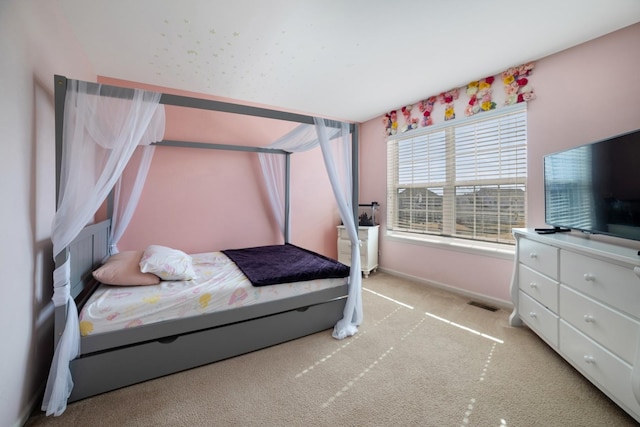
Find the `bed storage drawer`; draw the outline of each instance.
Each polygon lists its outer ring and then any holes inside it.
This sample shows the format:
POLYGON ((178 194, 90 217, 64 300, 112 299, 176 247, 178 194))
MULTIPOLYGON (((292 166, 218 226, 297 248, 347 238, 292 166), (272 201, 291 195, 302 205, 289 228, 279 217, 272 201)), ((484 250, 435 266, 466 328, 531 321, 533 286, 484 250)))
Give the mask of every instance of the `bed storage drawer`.
POLYGON ((343 315, 346 298, 340 298, 334 300, 267 316, 159 340, 89 354, 71 362, 71 370, 74 378, 82 378, 74 388, 68 402, 75 401, 101 393, 169 374, 203 365, 291 340, 322 330, 332 328, 343 315), (100 366, 99 370, 91 368, 96 366, 100 366), (241 335, 244 339, 235 339, 241 335))

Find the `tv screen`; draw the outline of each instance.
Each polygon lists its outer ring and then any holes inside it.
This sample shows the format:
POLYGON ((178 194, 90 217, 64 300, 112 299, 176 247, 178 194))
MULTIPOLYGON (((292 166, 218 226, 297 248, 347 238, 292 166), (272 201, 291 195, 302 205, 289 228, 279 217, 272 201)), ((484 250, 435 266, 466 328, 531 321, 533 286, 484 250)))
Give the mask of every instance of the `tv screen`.
POLYGON ((558 228, 573 229, 595 234, 601 234, 636 240, 640 240, 640 130, 638 130, 601 141, 546 155, 544 159, 545 218, 547 224, 558 228))

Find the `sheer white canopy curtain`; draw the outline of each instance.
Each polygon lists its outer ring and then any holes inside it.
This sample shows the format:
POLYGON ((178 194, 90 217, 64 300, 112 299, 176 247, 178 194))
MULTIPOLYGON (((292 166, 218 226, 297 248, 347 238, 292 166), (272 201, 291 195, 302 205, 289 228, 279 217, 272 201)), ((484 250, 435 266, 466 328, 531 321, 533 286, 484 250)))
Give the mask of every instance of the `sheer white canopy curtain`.
MULTIPOLYGON (((336 200, 341 218, 351 240, 351 257, 352 261, 349 282, 349 292, 342 319, 335 325, 332 335, 337 339, 342 339, 355 334, 363 318, 361 295, 362 280, 360 262, 360 245, 357 228, 353 214, 352 192, 351 147, 351 136, 348 123, 340 123, 339 127, 327 126, 324 119, 314 118, 315 125, 302 124, 270 145, 269 148, 281 149, 291 153, 307 151, 320 145, 328 174, 336 200)), ((284 155, 260 153, 260 160, 272 208, 284 234, 291 235, 285 231, 284 211, 285 199, 283 186, 285 181, 284 175, 284 155)))
MULTIPOLYGON (((52 361, 42 406, 47 415, 61 415, 66 408, 73 385, 69 364, 80 353, 80 337, 78 323, 78 311, 70 292, 70 278, 69 255, 66 249, 86 225, 93 221, 94 214, 114 188, 116 194, 110 234, 111 254, 117 253, 117 243, 127 226, 136 208, 155 148, 151 143, 163 140, 165 127, 164 106, 160 105, 161 93, 108 86, 109 96, 100 95, 102 86, 81 81, 67 80, 62 137, 62 153, 57 210, 52 223, 52 239, 56 261, 53 301, 57 312, 67 310, 64 330, 57 343, 52 361), (126 165, 132 170, 138 165, 137 177, 126 195, 119 182, 126 165)), ((360 250, 352 203, 351 138, 348 123, 326 125, 325 119, 314 119, 315 125, 303 124, 271 145, 289 152, 304 151, 320 145, 341 217, 352 241, 352 261, 349 292, 342 319, 334 326, 333 337, 340 339, 355 334, 362 320, 360 250)), ((285 208, 283 185, 285 171, 282 154, 261 154, 261 162, 275 215, 284 233, 285 208)))
MULTIPOLYGON (((68 80, 64 109, 63 147, 57 210, 53 220, 52 237, 54 257, 58 257, 87 224, 93 220, 94 215, 118 181, 124 169, 138 146, 147 146, 141 158, 141 169, 125 207, 116 219, 111 236, 117 240, 128 223, 137 202, 153 152, 150 143, 162 140, 165 127, 164 107, 159 104, 161 94, 139 90, 125 89, 107 96, 100 96, 101 85, 95 85, 80 81, 68 80)), ((68 363, 79 355, 80 345, 77 308, 70 294, 69 260, 67 256, 63 264, 58 266, 54 272, 54 306, 67 306, 65 329, 55 349, 42 406, 47 415, 60 415, 66 408, 73 385, 68 363)))
MULTIPOLYGON (((117 245, 129 224, 138 204, 156 147, 152 145, 145 145, 138 148, 129 162, 128 167, 132 170, 137 170, 137 174, 131 189, 122 185, 122 178, 118 179, 115 187, 113 213, 111 220, 111 226, 109 239, 110 243, 110 254, 113 255, 119 252, 117 245)), ((152 134, 148 136, 143 137, 142 141, 150 141, 154 142, 162 140, 164 131, 164 124, 161 133, 159 128, 155 128, 156 123, 152 123, 154 129, 149 128, 152 134)), ((163 119, 164 108, 159 108, 158 121, 163 119)))

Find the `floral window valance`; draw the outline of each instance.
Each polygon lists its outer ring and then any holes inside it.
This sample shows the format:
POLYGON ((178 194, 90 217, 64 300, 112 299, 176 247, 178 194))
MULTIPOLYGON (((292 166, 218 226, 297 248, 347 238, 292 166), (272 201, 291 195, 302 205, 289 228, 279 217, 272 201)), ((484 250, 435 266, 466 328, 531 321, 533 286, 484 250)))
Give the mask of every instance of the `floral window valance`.
POLYGON ((465 105, 464 110, 465 116, 471 116, 482 112, 499 108, 498 105, 506 106, 518 103, 531 101, 536 97, 528 78, 534 67, 534 63, 527 63, 507 70, 496 76, 491 76, 468 83, 465 87, 453 89, 425 99, 414 105, 407 105, 400 108, 402 118, 398 117, 398 110, 394 110, 386 114, 383 118, 385 132, 387 136, 421 127, 429 126, 437 122, 452 120, 456 118, 455 108, 465 105), (503 88, 503 93, 494 93, 494 89, 501 81, 503 88))

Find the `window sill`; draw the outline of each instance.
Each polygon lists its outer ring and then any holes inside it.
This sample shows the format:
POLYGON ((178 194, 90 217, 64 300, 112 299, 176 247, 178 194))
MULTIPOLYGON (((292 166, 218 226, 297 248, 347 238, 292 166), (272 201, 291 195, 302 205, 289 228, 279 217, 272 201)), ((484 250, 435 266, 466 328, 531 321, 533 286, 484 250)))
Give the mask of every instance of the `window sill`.
POLYGON ((409 233, 387 231, 385 237, 390 240, 403 243, 412 244, 467 253, 476 255, 496 257, 502 259, 513 260, 515 255, 515 246, 493 243, 439 236, 427 235, 420 235, 409 233))

